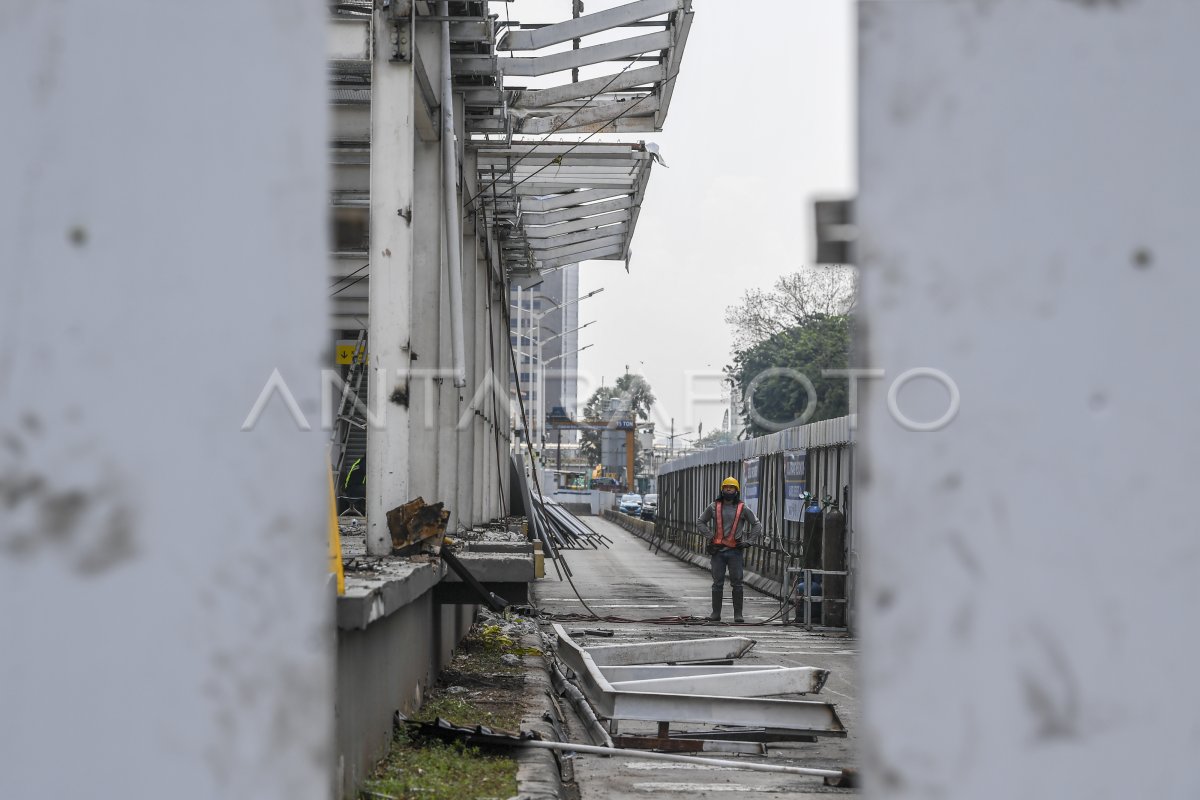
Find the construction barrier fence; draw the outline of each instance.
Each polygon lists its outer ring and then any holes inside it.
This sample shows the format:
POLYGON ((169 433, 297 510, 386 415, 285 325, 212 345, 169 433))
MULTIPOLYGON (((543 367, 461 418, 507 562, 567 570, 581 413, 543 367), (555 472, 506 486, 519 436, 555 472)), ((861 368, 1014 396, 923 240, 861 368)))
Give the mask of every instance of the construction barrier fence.
POLYGON ((739 479, 743 501, 756 513, 763 525, 763 539, 746 549, 745 569, 779 585, 779 598, 793 598, 793 619, 804 620, 803 605, 807 605, 813 627, 852 628, 854 572, 853 499, 853 434, 848 416, 787 429, 770 435, 707 450, 669 461, 660 468, 657 477, 658 505, 654 536, 702 555, 710 537, 696 522, 700 514, 717 496, 722 479, 731 476, 739 479), (808 568, 812 586, 803 585, 804 570, 808 568))

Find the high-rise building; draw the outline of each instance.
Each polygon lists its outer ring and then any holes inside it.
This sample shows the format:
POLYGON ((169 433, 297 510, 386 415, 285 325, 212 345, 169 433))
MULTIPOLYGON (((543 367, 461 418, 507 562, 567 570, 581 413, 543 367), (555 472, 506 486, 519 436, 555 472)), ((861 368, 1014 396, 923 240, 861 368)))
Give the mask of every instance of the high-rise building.
MULTIPOLYGON (((521 396, 534 440, 541 441, 542 432, 538 430, 539 420, 549 419, 554 408, 561 406, 572 419, 578 417, 578 360, 580 316, 578 300, 578 265, 572 265, 543 275, 512 279, 509 296, 511 317, 510 340, 515 349, 518 368, 512 379, 513 411, 517 429, 525 428, 520 419, 520 406, 515 402, 519 378, 521 396), (539 372, 542 368, 537 356, 539 342, 545 370, 544 380, 539 372)), ((563 443, 573 443, 578 439, 577 431, 562 432, 563 443)), ((553 437, 546 435, 547 441, 559 441, 556 432, 553 437)))

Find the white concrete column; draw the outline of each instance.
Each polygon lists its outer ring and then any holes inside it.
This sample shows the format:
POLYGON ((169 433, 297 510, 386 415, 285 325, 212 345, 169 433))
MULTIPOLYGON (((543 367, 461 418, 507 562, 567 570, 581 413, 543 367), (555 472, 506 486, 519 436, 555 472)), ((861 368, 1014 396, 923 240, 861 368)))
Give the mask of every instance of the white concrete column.
MULTIPOLYGON (((441 384, 451 378, 451 364, 439 356, 442 326, 445 318, 441 296, 443 291, 445 242, 442 223, 444 205, 441 199, 443 188, 440 140, 427 141, 417 136, 414 143, 414 196, 419 199, 413 210, 413 307, 416 311, 411 332, 413 367, 421 376, 413 381, 410 397, 410 490, 406 501, 419 496, 429 503, 448 500, 438 492, 439 466, 436 454, 441 405, 444 400, 441 384)), ((431 86, 440 85, 441 23, 433 22, 417 24, 416 43, 431 86)))
POLYGON ((327 435, 319 431, 321 358, 326 345, 328 199, 326 9, 320 4, 216 0, 197 4, 143 2, 4 5, 0 18, 0 354, 0 797, 318 800, 332 793, 333 621, 327 554, 327 435))
MULTIPOLYGON (((465 165, 474 161, 460 151, 464 167, 460 181, 461 189, 453 205, 459 217, 460 251, 459 271, 462 317, 459 321, 463 338, 461 349, 466 383, 459 391, 460 399, 456 421, 458 444, 458 471, 456 475, 456 504, 460 514, 460 524, 473 526, 477 521, 474 494, 475 479, 480 454, 475 445, 475 416, 471 406, 482 376, 476 371, 477 327, 481 309, 477 293, 474 226, 462 223, 462 195, 468 192, 465 165)), ((461 123, 464 118, 460 100, 456 97, 456 102, 460 107, 455 113, 455 119, 460 122, 459 141, 463 140, 461 123)))
POLYGON ((409 499, 409 395, 412 388, 408 376, 411 354, 413 243, 411 220, 413 213, 414 81, 412 63, 389 60, 393 49, 389 7, 375 10, 375 42, 371 110, 370 213, 369 363, 372 379, 386 382, 386 424, 367 428, 367 547, 370 554, 383 555, 391 553, 391 541, 385 518, 386 512, 409 499))
POLYGON ((463 517, 457 500, 459 461, 457 422, 468 401, 461 399, 466 392, 455 387, 452 376, 453 350, 451 339, 448 288, 445 272, 447 268, 443 258, 440 306, 441 314, 438 343, 439 363, 447 375, 439 384, 438 424, 434 439, 434 451, 426 456, 431 460, 436 460, 437 472, 437 499, 445 503, 450 512, 447 532, 454 534, 463 517))
MULTIPOLYGON (((486 420, 492 416, 491 379, 487 380, 488 348, 488 308, 490 304, 487 281, 486 265, 473 214, 464 220, 464 282, 471 285, 473 301, 466 318, 469 362, 472 378, 467 387, 472 396, 480 398, 478 414, 472 414, 470 422, 473 473, 470 498, 472 522, 477 523, 487 521, 484 504, 484 492, 487 486, 488 462, 494 458, 488 444, 486 420)), ((473 150, 464 152, 463 171, 464 196, 471 197, 477 190, 477 159, 473 150)))
POLYGON ((1195 768, 1198 647, 1191 623, 1200 613, 1195 498, 1200 389, 1195 370, 1200 239, 1195 210, 1200 176, 1200 113, 1192 78, 1200 72, 1200 5, 1188 0, 1152 2, 862 2, 859 219, 866 367, 886 369, 885 379, 863 381, 856 530, 863 562, 859 607, 863 637, 864 756, 870 798, 1200 797, 1200 772, 1195 768))

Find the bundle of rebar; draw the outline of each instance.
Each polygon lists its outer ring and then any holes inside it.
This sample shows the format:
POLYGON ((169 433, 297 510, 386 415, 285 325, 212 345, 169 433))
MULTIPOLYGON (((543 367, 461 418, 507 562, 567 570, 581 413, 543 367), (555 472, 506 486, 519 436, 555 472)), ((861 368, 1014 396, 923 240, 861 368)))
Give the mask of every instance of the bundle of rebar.
POLYGON ((552 499, 533 498, 532 505, 534 512, 530 517, 538 517, 538 523, 553 539, 557 548, 572 549, 582 549, 587 546, 597 550, 601 545, 606 547, 612 542, 602 535, 594 531, 575 515, 552 499))

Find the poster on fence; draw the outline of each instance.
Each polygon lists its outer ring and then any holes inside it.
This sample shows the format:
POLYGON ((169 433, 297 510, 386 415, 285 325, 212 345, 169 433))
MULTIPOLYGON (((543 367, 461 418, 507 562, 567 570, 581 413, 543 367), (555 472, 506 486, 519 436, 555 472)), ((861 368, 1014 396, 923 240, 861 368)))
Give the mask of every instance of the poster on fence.
POLYGON ((760 458, 754 458, 743 461, 743 476, 742 499, 747 508, 757 516, 759 512, 759 474, 760 458))
POLYGON ((806 489, 806 450, 796 450, 786 452, 784 459, 784 520, 801 522, 804 509, 803 495, 806 489))

